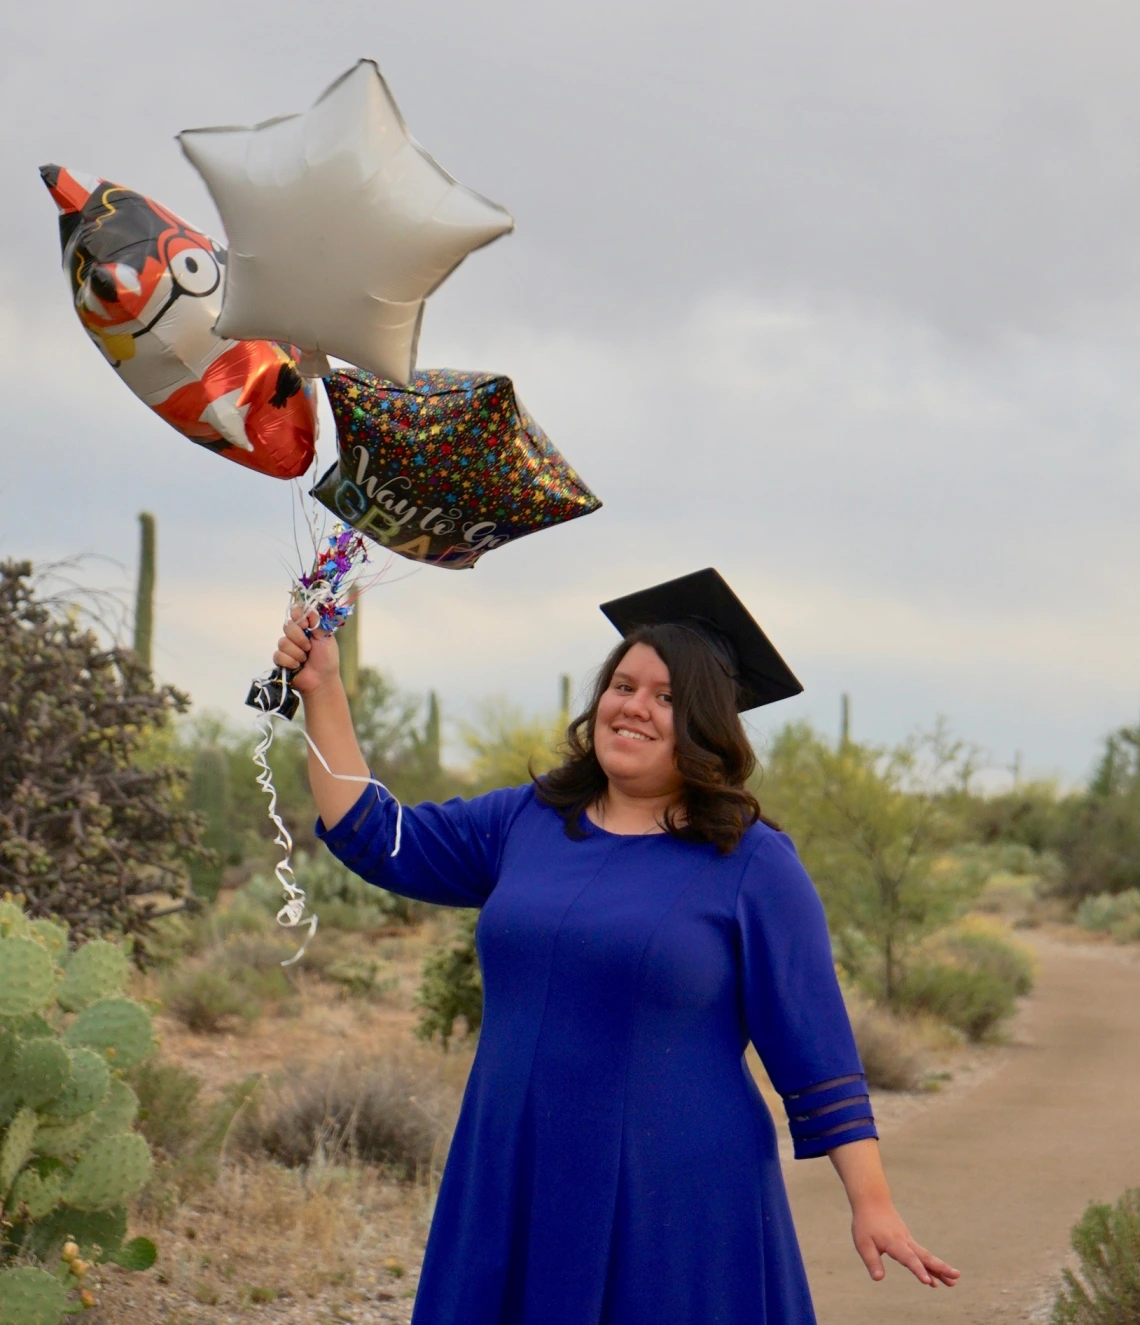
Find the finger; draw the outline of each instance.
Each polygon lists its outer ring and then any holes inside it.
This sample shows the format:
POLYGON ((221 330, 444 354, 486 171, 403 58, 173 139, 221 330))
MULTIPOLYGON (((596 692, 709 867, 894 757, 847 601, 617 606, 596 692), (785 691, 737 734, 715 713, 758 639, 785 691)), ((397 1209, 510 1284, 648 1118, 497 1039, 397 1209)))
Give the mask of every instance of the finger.
POLYGON ((930 1274, 948 1286, 952 1286, 960 1276, 960 1272, 919 1244, 912 1241, 912 1246, 927 1270, 930 1274))
POLYGON ((274 654, 274 661, 276 665, 295 669, 304 663, 307 659, 307 651, 290 640, 284 637, 278 641, 278 647, 274 654))
POLYGON ((936 1286, 936 1280, 928 1271, 917 1251, 910 1243, 900 1243, 886 1248, 886 1253, 914 1274, 917 1279, 924 1284, 932 1287, 936 1286))
POLYGON ((316 608, 312 607, 307 610, 300 604, 294 604, 290 607, 289 620, 297 623, 309 629, 316 624, 319 619, 319 613, 316 608))
POLYGON ((868 1238, 856 1242, 856 1248, 866 1267, 871 1278, 875 1281, 881 1281, 885 1275, 885 1268, 878 1247, 872 1239, 868 1238))
POLYGON ((287 622, 284 626, 285 638, 306 652, 311 648, 310 638, 306 633, 305 629, 297 622, 287 622))

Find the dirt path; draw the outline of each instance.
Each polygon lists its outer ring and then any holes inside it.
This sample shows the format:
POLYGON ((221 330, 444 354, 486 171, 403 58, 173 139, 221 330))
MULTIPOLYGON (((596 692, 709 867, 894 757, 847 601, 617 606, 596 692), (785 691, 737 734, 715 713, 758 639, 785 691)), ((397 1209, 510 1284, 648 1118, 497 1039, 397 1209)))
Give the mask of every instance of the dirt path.
POLYGON ((1090 1199, 1115 1199, 1125 1187, 1140 1185, 1140 960, 1133 950, 1076 948, 1040 941, 1038 989, 1016 1029, 1013 1053, 1004 1069, 966 1094, 939 1102, 883 1131, 883 1153, 898 1205, 916 1236, 962 1270, 962 1281, 954 1291, 924 1289, 892 1262, 883 1284, 870 1282, 849 1241, 847 1203, 827 1161, 788 1164, 788 1185, 821 1325, 920 1325, 923 1321, 986 1325, 1039 1320, 1043 1286, 1053 1280, 1067 1253, 1069 1230, 1090 1199))

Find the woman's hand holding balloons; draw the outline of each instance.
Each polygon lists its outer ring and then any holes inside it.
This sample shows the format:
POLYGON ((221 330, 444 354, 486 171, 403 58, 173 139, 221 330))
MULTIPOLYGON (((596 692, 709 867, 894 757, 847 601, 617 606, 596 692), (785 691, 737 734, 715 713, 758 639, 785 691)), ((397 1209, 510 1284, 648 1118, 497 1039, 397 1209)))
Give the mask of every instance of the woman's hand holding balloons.
POLYGON ((300 606, 293 606, 273 656, 273 664, 291 671, 290 686, 305 698, 320 688, 340 684, 339 659, 338 647, 334 636, 320 628, 318 613, 311 609, 306 615, 300 606))

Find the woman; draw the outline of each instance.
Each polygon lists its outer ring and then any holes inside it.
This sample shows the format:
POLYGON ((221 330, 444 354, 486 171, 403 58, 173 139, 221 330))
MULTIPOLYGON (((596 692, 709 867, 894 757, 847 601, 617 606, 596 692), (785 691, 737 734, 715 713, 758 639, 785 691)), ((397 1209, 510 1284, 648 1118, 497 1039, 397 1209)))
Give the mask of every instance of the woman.
POLYGON ((405 811, 370 786, 339 677, 336 644, 288 623, 273 661, 298 673, 308 733, 340 781, 309 757, 321 835, 336 856, 370 882, 434 903, 483 908, 476 930, 486 999, 479 1044, 438 1198, 413 1319, 421 1325, 811 1325, 815 1318, 784 1190, 773 1123, 741 1055, 750 1038, 786 1103, 798 1158, 829 1154, 851 1200, 854 1242, 873 1279, 883 1278, 883 1253, 901 1262, 924 1284, 953 1286, 959 1273, 917 1244, 894 1209, 881 1165, 865 1081, 835 975, 822 906, 788 839, 764 819, 744 784, 755 763, 737 712, 800 687, 716 572, 701 572, 606 607, 627 633, 601 669, 588 711, 571 725, 565 764, 532 785, 405 811))

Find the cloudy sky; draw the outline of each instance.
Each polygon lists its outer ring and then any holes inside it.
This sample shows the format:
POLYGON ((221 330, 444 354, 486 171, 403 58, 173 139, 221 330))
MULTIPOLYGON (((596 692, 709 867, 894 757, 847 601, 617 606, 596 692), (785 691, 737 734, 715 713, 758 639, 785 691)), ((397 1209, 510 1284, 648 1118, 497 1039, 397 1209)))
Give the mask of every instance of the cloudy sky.
POLYGON ((1027 772, 1082 779, 1105 730, 1140 713, 1140 519, 1140 83, 1135 76, 1140 10, 1126 0, 703 0, 594 0, 301 4, 203 0, 190 6, 61 2, 8 13, 0 79, 0 129, 7 194, 0 258, 0 376, 5 462, 0 473, 0 555, 49 559, 90 551, 122 564, 90 563, 89 578, 128 585, 134 573, 137 511, 157 514, 160 546, 157 670, 205 704, 240 716, 244 690, 273 647, 293 561, 290 488, 200 452, 147 412, 101 360, 76 321, 59 267, 55 213, 36 168, 51 160, 145 191, 223 239, 209 196, 173 141, 183 127, 247 123, 302 108, 361 55, 379 61, 417 138, 458 178, 511 209, 518 232, 471 258, 429 303, 419 363, 506 372, 534 415, 606 503, 597 515, 489 554, 472 573, 424 569, 373 590, 364 607, 364 657, 413 690, 436 686, 454 717, 492 693, 530 709, 553 707, 559 671, 582 683, 611 642, 597 601, 711 563, 727 574, 805 683, 805 696, 753 716, 760 733, 793 716, 835 729, 841 691, 852 693, 856 735, 890 741, 942 714, 1002 766, 1021 750, 1027 772))

